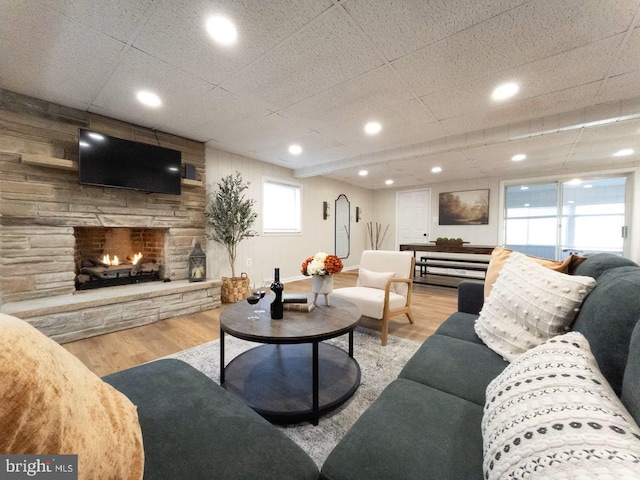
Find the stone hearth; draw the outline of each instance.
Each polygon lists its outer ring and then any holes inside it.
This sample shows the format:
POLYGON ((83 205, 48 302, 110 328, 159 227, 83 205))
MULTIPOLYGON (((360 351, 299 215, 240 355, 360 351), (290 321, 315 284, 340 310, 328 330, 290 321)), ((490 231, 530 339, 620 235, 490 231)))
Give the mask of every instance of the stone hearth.
MULTIPOLYGON (((167 147, 181 152, 182 162, 195 165, 198 178, 204 178, 205 153, 204 144, 89 113, 60 106, 0 89, 0 116, 13 126, 3 131, 0 142, 0 312, 12 314, 28 321, 58 341, 67 341, 148 323, 170 317, 210 309, 220 305, 220 282, 187 283, 188 257, 196 241, 206 246, 204 209, 206 201, 205 185, 198 182, 183 185, 181 195, 151 194, 136 191, 79 184, 76 162, 78 157, 78 127, 87 128, 120 138, 167 147), (75 280, 78 273, 76 247, 77 231, 99 228, 113 232, 129 228, 133 244, 147 244, 151 237, 142 232, 161 231, 162 242, 147 249, 149 257, 162 267, 161 279, 169 281, 104 288, 76 293, 75 280), (45 161, 32 162, 35 157, 45 161)), ((129 255, 139 247, 132 244, 123 254, 129 255)))

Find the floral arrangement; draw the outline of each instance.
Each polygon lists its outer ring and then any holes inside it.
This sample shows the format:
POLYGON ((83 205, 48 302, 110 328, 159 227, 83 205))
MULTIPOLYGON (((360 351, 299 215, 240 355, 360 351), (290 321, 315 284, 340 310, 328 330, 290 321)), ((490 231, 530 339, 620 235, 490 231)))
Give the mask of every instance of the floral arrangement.
POLYGON ((316 275, 320 275, 320 276, 337 274, 341 272, 343 268, 343 263, 337 256, 328 254, 324 252, 318 252, 313 256, 306 259, 301 266, 301 271, 305 276, 316 275))

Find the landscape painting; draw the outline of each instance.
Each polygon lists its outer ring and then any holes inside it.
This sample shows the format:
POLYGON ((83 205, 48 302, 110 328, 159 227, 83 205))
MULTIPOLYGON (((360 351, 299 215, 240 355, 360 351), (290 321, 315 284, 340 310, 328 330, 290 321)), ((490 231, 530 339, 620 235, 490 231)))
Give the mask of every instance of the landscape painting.
POLYGON ((489 216, 489 189, 484 189, 480 190, 475 190, 452 192, 439 193, 439 225, 484 225, 488 224, 489 216))

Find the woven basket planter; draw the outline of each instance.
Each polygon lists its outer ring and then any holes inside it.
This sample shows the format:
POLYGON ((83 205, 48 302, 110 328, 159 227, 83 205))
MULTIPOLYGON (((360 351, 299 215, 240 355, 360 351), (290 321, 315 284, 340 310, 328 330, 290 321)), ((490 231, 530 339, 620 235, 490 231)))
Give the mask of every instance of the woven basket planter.
POLYGON ((222 277, 221 294, 221 301, 224 303, 235 303, 246 299, 249 293, 250 282, 247 273, 242 272, 240 277, 222 277))

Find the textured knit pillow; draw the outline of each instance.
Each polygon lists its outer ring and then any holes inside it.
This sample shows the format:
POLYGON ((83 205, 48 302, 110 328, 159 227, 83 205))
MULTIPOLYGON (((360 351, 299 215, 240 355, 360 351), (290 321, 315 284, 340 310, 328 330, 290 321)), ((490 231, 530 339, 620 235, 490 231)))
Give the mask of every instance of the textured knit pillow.
MULTIPOLYGON (((364 268, 360 268, 358 274, 358 280, 359 286, 374 288, 384 290, 389 279, 390 279, 395 275, 394 272, 375 272, 364 268)), ((390 290, 390 291, 394 291, 392 284, 390 290)))
POLYGON ((640 479, 640 429, 600 372, 587 340, 577 331, 554 338, 522 355, 489 384, 486 391, 486 401, 482 423, 482 431, 484 452, 483 465, 486 480, 501 479, 544 479, 553 480, 586 479, 640 479))
POLYGON ((78 478, 89 480, 115 479, 124 480, 142 479, 143 474, 144 456, 141 431, 135 406, 122 394, 93 374, 72 354, 25 322, 11 316, 0 314, 0 446, 0 454, 78 454, 78 478))
POLYGON ((585 298, 595 285, 594 278, 562 274, 544 267, 520 253, 512 252, 505 264, 489 296, 485 301, 475 325, 475 331, 487 346, 509 361, 513 361, 518 355, 542 343, 553 336, 564 333, 569 330, 585 298))
MULTIPOLYGON (((490 292, 500 273, 506 261, 514 250, 501 247, 496 247, 492 252, 490 261, 485 275, 484 290, 484 294, 485 298, 489 296, 490 292)), ((583 261, 588 257, 579 256, 573 254, 563 261, 560 261, 527 255, 527 257, 545 267, 558 272, 565 273, 570 273, 583 261)))

